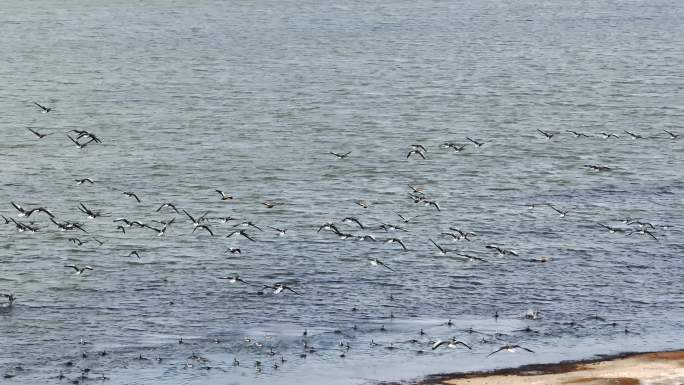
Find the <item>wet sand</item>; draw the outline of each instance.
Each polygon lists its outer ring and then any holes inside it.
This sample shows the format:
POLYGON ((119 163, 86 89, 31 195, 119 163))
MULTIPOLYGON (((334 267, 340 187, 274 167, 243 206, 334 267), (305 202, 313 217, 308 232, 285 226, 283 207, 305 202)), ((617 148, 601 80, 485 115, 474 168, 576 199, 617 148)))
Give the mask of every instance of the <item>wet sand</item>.
POLYGON ((551 364, 527 365, 519 368, 495 370, 496 371, 430 376, 418 385, 438 384, 449 385, 565 385, 573 384, 582 385, 635 385, 639 384, 660 385, 684 385, 684 350, 673 352, 639 353, 632 353, 586 361, 573 361, 551 364))

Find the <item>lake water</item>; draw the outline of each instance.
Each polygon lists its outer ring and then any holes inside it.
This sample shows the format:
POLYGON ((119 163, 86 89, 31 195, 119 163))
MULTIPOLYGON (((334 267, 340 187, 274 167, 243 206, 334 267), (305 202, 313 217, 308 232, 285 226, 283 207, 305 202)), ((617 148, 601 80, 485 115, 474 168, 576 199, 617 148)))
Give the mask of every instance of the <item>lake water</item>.
POLYGON ((104 376, 113 384, 358 384, 419 378, 426 374, 491 368, 623 352, 681 348, 684 322, 683 246, 684 140, 673 139, 663 130, 684 134, 684 5, 678 1, 335 1, 68 1, 6 2, 0 15, 0 214, 41 228, 32 234, 0 221, 0 291, 18 297, 12 308, 0 297, 0 383, 25 384, 64 382, 104 376), (80 221, 89 233, 60 231, 43 212, 20 218, 10 201, 28 208, 44 206, 60 221, 80 221), (168 208, 154 211, 165 201, 198 216, 235 218, 224 224, 215 218, 207 222, 215 236, 168 208), (160 228, 153 220, 175 220, 162 238, 148 228, 117 229, 119 216, 160 228), (73 129, 90 131, 103 141, 79 149, 65 135, 73 129), (455 336, 473 347, 430 350, 431 340, 455 336), (375 236, 377 242, 342 238, 318 226, 331 220, 344 233, 375 236), (518 343, 536 352, 485 356, 507 343, 518 343), (442 210, 412 201, 408 185, 421 188, 442 210), (261 286, 283 281, 299 293, 259 294, 261 286), (623 221, 626 217, 652 223, 656 240, 623 221), (445 247, 484 259, 468 261, 451 252, 442 257, 430 239, 445 247), (452 226, 478 234, 455 243, 446 235, 452 226), (78 210, 79 202, 106 215, 91 220, 78 210), (407 155, 414 143, 426 146, 425 160, 407 155), (493 243, 519 254, 502 256, 485 247, 493 243), (440 146, 444 142, 468 144, 460 153, 440 146), (218 279, 238 273, 250 286, 218 279), (357 217, 367 228, 340 222, 347 216, 357 217), (256 242, 227 233, 243 228, 256 242), (68 264, 94 268, 78 276, 68 264), (611 234, 597 223, 630 230, 611 234), (538 320, 523 320, 526 311, 540 311, 538 320), (548 202, 568 215, 562 217, 549 206, 525 207, 548 202), (232 227, 247 220, 263 229, 232 227), (609 166, 609 171, 594 172, 584 165, 609 166), (399 237, 409 250, 383 239, 399 237), (386 232, 378 227, 384 223, 403 228, 386 232), (223 202, 215 188, 235 196, 223 202), (393 270, 369 264, 376 257, 393 270), (282 237, 266 226, 289 229, 282 237), (602 139, 600 132, 619 134, 619 138, 602 139), (79 185, 74 180, 88 177, 96 182, 79 185), (54 108, 44 114, 33 102, 54 108), (229 247, 241 248, 241 254, 223 253, 229 247), (133 190, 142 202, 121 194, 133 190), (416 218, 404 224, 396 213, 416 218), (39 140, 27 127, 49 136, 39 140), (537 129, 556 134, 547 141, 537 129), (486 142, 478 148, 465 137, 486 142), (329 154, 352 152, 343 160, 329 154), (576 138, 569 129, 591 136, 576 138), (633 140, 624 130, 644 136, 633 140))

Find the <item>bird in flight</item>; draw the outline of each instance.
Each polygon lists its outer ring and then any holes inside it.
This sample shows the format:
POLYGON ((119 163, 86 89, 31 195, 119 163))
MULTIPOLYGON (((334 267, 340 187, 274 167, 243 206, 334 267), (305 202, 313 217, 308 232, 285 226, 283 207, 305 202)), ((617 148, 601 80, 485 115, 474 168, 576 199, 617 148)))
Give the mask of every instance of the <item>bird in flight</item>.
POLYGON ((662 129, 664 130, 663 131, 667 133, 670 137, 671 140, 678 139, 680 135, 667 130, 662 129))
POLYGON ((487 357, 491 356, 492 355, 505 350, 512 353, 516 352, 516 349, 521 349, 529 352, 534 353, 534 351, 530 349, 523 347, 519 345, 511 345, 507 344, 507 345, 501 347, 495 351, 487 355, 487 357))
POLYGON ((243 237, 248 239, 253 242, 257 242, 255 240, 248 235, 245 231, 246 230, 237 230, 230 233, 226 236, 226 238, 230 238, 232 236, 236 234, 243 236, 243 237))
POLYGON ((329 152, 339 159, 343 159, 348 157, 351 153, 351 151, 344 153, 329 152))
POLYGON ((409 150, 408 156, 407 154, 406 159, 410 158, 412 154, 413 156, 414 154, 419 156, 423 159, 427 159, 425 157, 425 155, 421 150, 415 149, 410 151, 409 150))
POLYGON ((179 213, 178 209, 176 207, 173 203, 167 203, 169 202, 165 203, 164 202, 161 206, 160 204, 159 208, 155 211, 158 212, 162 209, 166 207, 170 207, 171 208, 177 213, 179 213))
POLYGON ((249 284, 238 276, 237 274, 233 276, 229 276, 219 277, 219 279, 227 280, 230 283, 235 283, 239 282, 245 284, 249 284))
POLYGON ((72 268, 75 269, 76 273, 74 274, 79 275, 84 274, 85 270, 94 270, 91 266, 87 266, 87 265, 81 268, 80 268, 73 264, 69 264, 71 265, 64 265, 64 267, 72 268))
POLYGON ((434 350, 440 347, 441 346, 445 346, 451 348, 455 348, 459 345, 461 345, 465 347, 470 350, 472 350, 472 348, 467 344, 461 341, 455 339, 455 337, 451 337, 450 339, 446 340, 438 340, 434 342, 432 346, 432 350, 434 350))
POLYGON ((369 260, 369 263, 373 266, 381 266, 386 268, 391 271, 395 271, 395 270, 391 268, 383 262, 376 258, 374 259, 369 260))
POLYGON ((131 192, 123 191, 122 194, 127 196, 130 197, 135 198, 138 203, 142 202, 141 201, 137 195, 135 193, 131 192))
POLYGON ((540 129, 538 129, 536 130, 545 136, 547 140, 550 140, 554 135, 553 133, 544 131, 540 129))
POLYGON ((234 197, 230 195, 222 191, 223 190, 216 189, 215 191, 221 195, 221 200, 232 200, 233 198, 234 197))
POLYGON ((384 243, 390 244, 393 243, 397 243, 402 246, 403 250, 406 251, 408 250, 405 245, 400 239, 396 238, 389 238, 384 241, 384 243))
POLYGON ((49 135, 53 134, 54 133, 43 134, 36 131, 28 127, 27 126, 27 130, 28 130, 40 139, 42 139, 49 135))
POLYGON ((52 108, 44 106, 34 101, 33 103, 41 109, 43 113, 47 113, 51 111, 52 109, 52 108))
POLYGON ((75 180, 77 183, 77 185, 80 185, 86 182, 91 183, 89 184, 94 184, 94 181, 90 178, 84 178, 80 179, 75 179, 75 180))

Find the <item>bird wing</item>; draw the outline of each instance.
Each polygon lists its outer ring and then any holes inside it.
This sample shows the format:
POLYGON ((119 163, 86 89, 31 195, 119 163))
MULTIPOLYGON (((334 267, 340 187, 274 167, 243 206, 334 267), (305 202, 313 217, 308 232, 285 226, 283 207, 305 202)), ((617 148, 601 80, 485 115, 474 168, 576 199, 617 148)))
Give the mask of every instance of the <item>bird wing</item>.
POLYGON ((66 136, 74 143, 78 146, 81 147, 82 145, 77 141, 71 137, 71 136, 67 134, 66 136))
POLYGON ((249 236, 246 232, 242 231, 238 232, 244 237, 250 240, 251 241, 255 242, 255 240, 249 236))
POLYGON ((472 348, 467 344, 461 341, 457 341, 459 340, 455 341, 454 340, 454 344, 459 344, 464 346, 470 350, 472 350, 472 348))
POLYGON ((447 343, 447 341, 437 340, 432 346, 432 350, 434 350, 446 343, 447 343))
POLYGON ((434 241, 435 240, 429 239, 442 253, 446 253, 445 249, 434 241))
POLYGON ((534 353, 534 351, 530 349, 523 347, 519 345, 515 345, 510 348, 519 348, 529 352, 534 353))
POLYGON ((382 262, 378 260, 377 259, 377 263, 390 270, 390 271, 394 271, 395 270, 389 267, 389 266, 382 262))
POLYGON ((507 347, 505 346, 503 347, 502 347, 495 351, 487 355, 487 357, 488 357, 503 350, 507 349, 507 347))
POLYGON ((21 206, 16 204, 13 202, 11 202, 11 203, 15 209, 19 211, 20 212, 24 212, 24 210, 21 206))
POLYGON ((80 271, 76 265, 70 264, 72 265, 64 265, 64 267, 67 267, 75 269, 76 271, 80 271))
POLYGON ((288 286, 282 286, 282 288, 290 291, 294 293, 295 294, 300 295, 300 293, 299 293, 290 287, 288 286))
POLYGON ((197 223, 197 222, 185 209, 181 210, 190 218, 193 223, 197 223))

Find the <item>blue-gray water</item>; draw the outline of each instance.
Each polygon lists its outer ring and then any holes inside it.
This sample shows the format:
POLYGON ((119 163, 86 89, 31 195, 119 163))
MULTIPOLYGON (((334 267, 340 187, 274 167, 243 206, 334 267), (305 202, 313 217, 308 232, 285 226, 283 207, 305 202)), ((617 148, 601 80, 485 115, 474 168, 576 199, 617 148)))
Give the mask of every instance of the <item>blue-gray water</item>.
POLYGON ((15 293, 16 304, 0 309, 0 374, 2 383, 34 384, 60 374, 75 380, 86 367, 92 379, 103 373, 114 384, 320 384, 348 384, 416 378, 429 373, 482 369, 627 351, 681 348, 684 311, 682 256, 684 140, 670 140, 665 130, 683 134, 684 7, 680 1, 385 1, 381 2, 251 1, 72 1, 5 2, 0 17, 0 214, 42 227, 36 233, 18 232, 14 224, 0 225, 0 293, 15 293), (89 233, 62 232, 41 213, 20 219, 10 201, 29 208, 45 205, 60 221, 81 221, 89 233), (170 209, 154 212, 166 200, 198 216, 238 218, 226 224, 212 222, 213 237, 170 209), (627 217, 653 222, 658 242, 643 234, 611 234, 597 224, 637 229, 620 221, 627 217), (301 293, 256 294, 258 288, 217 279, 237 273, 251 284, 285 282, 301 293), (176 218, 163 238, 148 228, 116 229, 118 216, 146 222, 176 218), (473 350, 430 350, 430 339, 454 336, 473 345, 473 350), (78 149, 65 135, 71 129, 89 130, 104 142, 78 149), (343 232, 374 235, 379 242, 344 240, 318 226, 333 220, 343 232), (428 239, 487 260, 466 262, 452 255, 440 256, 428 239), (247 230, 258 242, 226 236, 243 219, 264 228, 247 230), (412 202, 408 185, 421 187, 442 211, 412 202), (537 353, 486 355, 506 342, 519 343, 537 353), (460 154, 438 146, 446 141, 468 143, 466 136, 487 142, 480 149, 470 143, 460 154), (440 234, 453 225, 479 234, 454 243, 440 234), (110 215, 90 220, 77 209, 79 202, 110 215), (520 255, 500 257, 484 246, 494 243, 515 250, 520 255), (426 160, 406 157, 411 144, 427 146, 426 160), (549 207, 526 208, 525 203, 548 203, 570 212, 563 219, 549 207), (347 215, 357 216, 370 230, 339 222, 347 215), (73 263, 95 268, 80 276, 62 265, 73 263), (316 351, 303 358, 303 330, 316 351), (376 227, 386 222, 406 228, 388 234, 376 227), (400 237, 409 250, 379 241, 388 237, 400 237), (541 320, 519 319, 528 309, 540 311, 541 320), (586 164, 608 165, 609 172, 591 172, 586 164), (222 202, 214 189, 225 190, 236 198, 222 202), (368 264, 377 257, 395 271, 368 264), (504 333, 496 342, 480 343, 495 332, 504 333), (95 184, 76 185, 75 178, 94 178, 95 184), (405 225, 395 213, 419 217, 405 225), (25 128, 52 134, 40 140, 25 128), (44 115, 33 101, 55 108, 44 115), (282 238, 266 226, 289 229, 282 238), (582 131, 592 137, 576 138, 566 130, 582 131), (602 139, 601 131, 618 133, 619 138, 602 139), (347 159, 338 159, 330 153, 352 151, 347 159), (242 254, 223 254, 228 247, 240 247, 242 254), (141 204, 120 192, 136 191, 141 204), (549 142, 536 129, 556 133, 549 142), (67 240, 71 236, 87 242, 80 247, 67 240), (632 141, 624 129, 646 137, 632 141), (528 262, 544 256, 553 258, 547 263, 528 262), (371 203, 367 210, 356 204, 357 199, 371 203), (269 210, 261 201, 281 203, 269 210), (194 352, 210 361, 190 359, 194 352), (470 327, 489 335, 465 332, 470 327), (126 256, 137 249, 142 258, 126 256))

